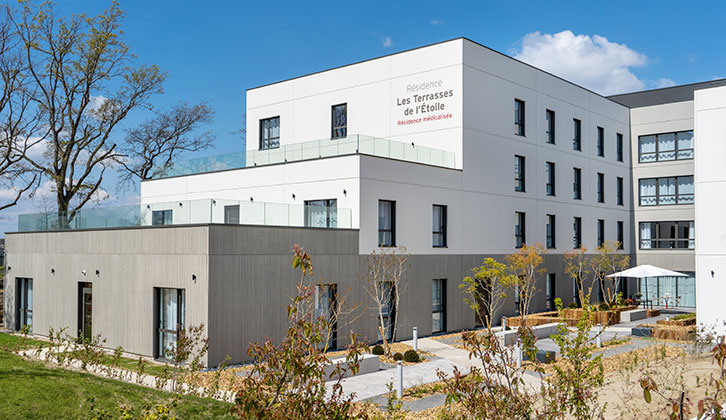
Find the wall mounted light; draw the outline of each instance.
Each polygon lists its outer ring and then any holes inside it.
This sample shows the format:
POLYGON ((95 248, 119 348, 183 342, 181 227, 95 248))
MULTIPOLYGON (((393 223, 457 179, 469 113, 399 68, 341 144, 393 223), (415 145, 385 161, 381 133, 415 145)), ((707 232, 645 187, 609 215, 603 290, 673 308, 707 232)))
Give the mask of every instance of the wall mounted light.
POLYGON ((53 268, 50 269, 51 274, 55 274, 55 269, 53 268))
POLYGON ((347 196, 347 191, 345 188, 343 191, 344 196, 347 196))
POLYGON ((179 202, 179 206, 182 207, 183 203, 182 205, 182 202, 179 202))
POLYGON ((215 205, 216 205, 216 200, 212 199, 212 204, 215 205))
POLYGON ((197 281, 197 276, 194 274, 192 274, 192 279, 195 284, 197 281))
POLYGON ((82 270, 81 272, 83 276, 86 276, 86 272, 87 274, 86 270, 82 270))
POLYGON ((150 209, 150 205, 148 203, 146 206, 147 210, 150 209))
POLYGON ((96 276, 100 276, 100 270, 96 269, 95 272, 96 276))
POLYGON ((415 143, 413 142, 411 142, 412 147, 415 147, 415 143))
POLYGON ((253 202, 254 201, 253 197, 250 197, 250 202, 253 202))
POLYGON ((295 200, 296 198, 296 196, 293 192, 292 197, 292 199, 295 200))
POLYGON ((711 271, 711 277, 713 278, 715 274, 715 273, 712 269, 711 271))

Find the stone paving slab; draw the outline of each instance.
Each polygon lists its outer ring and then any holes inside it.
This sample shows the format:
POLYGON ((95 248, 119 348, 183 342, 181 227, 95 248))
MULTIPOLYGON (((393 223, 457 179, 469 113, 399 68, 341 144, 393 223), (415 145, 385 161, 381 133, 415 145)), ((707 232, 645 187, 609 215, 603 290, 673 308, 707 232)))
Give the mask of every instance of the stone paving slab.
MULTIPOLYGON (((403 401, 402 408, 410 412, 416 412, 444 405, 446 400, 446 394, 437 394, 410 401, 403 401)), ((387 406, 387 396, 383 395, 375 397, 366 400, 377 404, 381 409, 385 410, 387 406)))

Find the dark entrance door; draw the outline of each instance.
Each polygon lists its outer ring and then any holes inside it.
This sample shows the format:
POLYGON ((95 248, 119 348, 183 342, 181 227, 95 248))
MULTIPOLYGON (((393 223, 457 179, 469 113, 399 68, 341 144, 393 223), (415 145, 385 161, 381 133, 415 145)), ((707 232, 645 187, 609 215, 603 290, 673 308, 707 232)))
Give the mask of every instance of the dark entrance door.
POLYGON ((79 285, 79 299, 78 303, 79 307, 79 338, 91 339, 93 333, 92 328, 93 300, 92 302, 92 283, 81 282, 79 285))

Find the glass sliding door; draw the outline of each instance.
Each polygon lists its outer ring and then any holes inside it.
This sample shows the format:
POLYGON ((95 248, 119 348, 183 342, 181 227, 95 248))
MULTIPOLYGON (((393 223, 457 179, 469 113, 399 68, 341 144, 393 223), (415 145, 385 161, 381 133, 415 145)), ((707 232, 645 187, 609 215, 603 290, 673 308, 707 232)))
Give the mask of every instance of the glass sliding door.
POLYGON ((337 303, 337 284, 322 284, 315 286, 315 306, 314 315, 316 319, 321 318, 325 319, 328 323, 327 344, 327 349, 333 349, 337 348, 337 321, 336 317, 337 303))
POLYGON ((312 227, 333 228, 337 227, 337 199, 324 199, 322 200, 313 200, 305 201, 305 227, 312 227))
POLYGON ((432 333, 436 333, 446 331, 446 279, 434 279, 432 285, 432 333))
POLYGON ((224 207, 224 224, 240 224, 240 205, 228 205, 224 207))
POLYGON ((156 288, 157 314, 158 323, 157 328, 157 339, 156 358, 169 359, 176 348, 177 339, 185 324, 185 289, 156 288))
POLYGON ((16 291, 17 313, 16 330, 20 330, 27 326, 30 332, 32 332, 33 322, 33 280, 29 278, 18 278, 16 281, 16 291))

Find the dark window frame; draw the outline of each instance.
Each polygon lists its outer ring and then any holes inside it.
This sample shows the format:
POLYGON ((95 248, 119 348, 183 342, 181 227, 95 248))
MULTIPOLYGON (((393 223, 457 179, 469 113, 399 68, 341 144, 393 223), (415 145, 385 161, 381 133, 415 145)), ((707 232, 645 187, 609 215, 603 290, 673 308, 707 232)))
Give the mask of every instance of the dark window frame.
POLYGON ((616 199, 617 205, 622 206, 624 205, 624 181, 623 177, 617 177, 616 180, 616 199))
POLYGON ((346 103, 342 103, 331 106, 331 139, 336 139, 343 138, 347 137, 347 101, 346 103), (335 125, 340 122, 336 120, 336 108, 343 107, 344 120, 342 125, 335 125))
POLYGON ((547 273, 546 278, 546 285, 545 289, 547 306, 549 311, 552 311, 556 310, 555 302, 556 298, 556 273, 547 273))
POLYGON ((603 219, 597 219, 597 246, 600 247, 605 243, 605 220, 603 219))
POLYGON ((268 150, 275 149, 280 147, 280 137, 279 132, 277 137, 271 137, 269 123, 276 119, 279 131, 280 126, 280 115, 272 117, 261 119, 259 121, 259 150, 268 150), (267 127, 264 125, 268 123, 267 127))
POLYGON ((182 330, 185 328, 186 316, 186 289, 180 288, 154 287, 154 359, 169 361, 169 356, 160 352, 161 342, 160 335, 163 333, 171 333, 176 334, 177 343, 182 330), (175 290, 177 294, 176 320, 178 321, 174 330, 162 328, 161 323, 162 300, 163 298, 162 290, 175 290))
POLYGON ((582 124, 581 119, 573 118, 573 150, 578 151, 582 151, 582 124))
POLYGON ((679 190, 679 178, 692 178, 692 184, 694 181, 694 175, 687 175, 683 176, 658 177, 650 178, 640 178, 638 181, 638 205, 645 207, 665 206, 684 205, 695 205, 695 192, 686 194, 681 194, 679 190), (671 197, 675 198, 675 203, 661 203, 660 186, 660 179, 670 179, 674 179, 675 190, 675 194, 671 195, 667 195, 664 197, 671 197), (651 180, 655 180, 655 195, 642 195, 641 183, 644 181, 649 181, 651 180), (643 204, 643 198, 655 198, 655 204, 643 204), (688 197, 690 197, 690 202, 681 203, 680 200, 684 200, 688 197))
POLYGON ((546 164, 546 196, 556 196, 556 166, 554 162, 547 161, 546 164))
POLYGON ((33 325, 35 320, 34 315, 34 302, 35 290, 33 284, 33 278, 19 277, 15 277, 15 296, 16 294, 15 302, 16 308, 15 313, 16 317, 15 324, 15 330, 20 331, 27 326, 29 332, 33 332, 33 325), (32 291, 30 300, 28 297, 28 288, 32 291), (30 323, 28 323, 28 318, 30 318, 30 323))
POLYGON ((624 161, 624 152, 623 147, 624 149, 624 141, 623 134, 621 133, 616 133, 616 157, 617 161, 622 162, 624 161))
POLYGON ((573 249, 579 249, 582 245, 582 218, 574 215, 573 220, 573 249))
POLYGON ((617 235, 618 249, 620 250, 624 249, 624 222, 622 221, 617 221, 617 235))
POLYGON ((447 241, 447 220, 448 206, 446 205, 434 204, 432 208, 432 228, 432 246, 435 248, 446 248, 448 244, 447 241), (434 224, 437 222, 434 218, 436 214, 436 208, 440 209, 441 220, 439 220, 434 228, 434 224), (437 244, 437 237, 441 239, 437 244), (438 227, 438 230, 435 228, 438 227))
POLYGON ((546 247, 549 249, 556 249, 556 215, 552 214, 547 214, 546 233, 546 247))
POLYGON ((639 249, 648 250, 679 249, 695 249, 695 222, 690 220, 680 220, 678 221, 654 221, 640 222, 638 226, 639 245, 639 249), (661 224, 667 226, 672 223, 671 232, 675 235, 669 235, 669 237, 661 237, 661 224), (651 224, 651 238, 644 239, 642 236, 642 226, 645 224, 651 224), (694 223, 694 237, 692 240, 688 235, 691 223, 694 223), (686 228, 686 236, 682 238, 679 234, 680 228, 686 228), (642 246, 645 242, 649 242, 652 246, 648 247, 642 246), (690 245, 693 240, 693 246, 690 245))
POLYGON ((550 109, 546 109, 546 142, 549 144, 556 144, 556 118, 555 111, 550 109))
POLYGON ((604 173, 597 173, 597 202, 600 203, 605 203, 605 177, 604 173))
POLYGON ((446 300, 447 298, 446 293, 447 279, 433 279, 432 282, 432 334, 439 333, 447 331, 446 324, 446 300), (433 291, 437 282, 440 286, 440 305, 434 305, 433 298, 433 291), (434 331, 433 324, 433 317, 439 313, 441 317, 440 322, 440 329, 434 331))
POLYGON ((326 199, 304 200, 304 221, 305 227, 329 228, 333 228, 337 227, 337 199, 333 198, 334 199, 326 199), (325 209, 325 226, 315 226, 312 222, 314 214, 314 210, 318 209, 325 209), (314 203, 324 204, 320 207, 314 203))
POLYGON ((695 130, 681 130, 683 131, 668 132, 664 132, 642 135, 638 136, 638 163, 645 163, 643 164, 662 162, 669 162, 683 160, 694 160, 694 148, 681 149, 679 148, 678 135, 682 133, 691 133, 692 139, 692 144, 695 143, 695 137, 693 131, 695 130), (658 136, 667 135, 673 133, 675 141, 673 153, 674 153, 675 159, 660 159, 660 149, 658 136), (655 155, 655 160, 649 161, 643 161, 642 142, 642 138, 651 136, 655 137, 655 152, 648 152, 647 155, 655 155), (688 157, 679 158, 680 153, 685 151, 690 151, 691 155, 688 157))
POLYGON ((161 209, 159 210, 152 210, 152 226, 156 226, 173 225, 173 209, 161 209))
POLYGON ((596 149, 598 158, 599 157, 605 157, 605 144, 604 140, 605 136, 604 127, 598 126, 597 127, 597 137, 596 142, 597 140, 596 149))
POLYGON ((392 200, 378 200, 379 204, 379 214, 378 237, 378 247, 396 247, 396 201, 392 200), (390 216, 391 224, 390 229, 382 228, 381 224, 380 203, 386 203, 390 204, 390 216), (386 233, 390 233, 390 243, 384 243, 383 238, 386 233))
POLYGON ((514 98, 514 115, 515 135, 526 137, 526 104, 524 100, 514 98))
POLYGON ((520 212, 518 211, 514 213, 517 218, 515 228, 515 248, 518 249, 525 245, 526 241, 526 212, 520 212))
POLYGON ((514 192, 526 192, 526 157, 521 155, 515 155, 515 185, 514 192), (516 171, 517 167, 518 163, 519 172, 516 171))
POLYGON ((573 199, 578 200, 582 200, 582 168, 573 167, 573 199))

